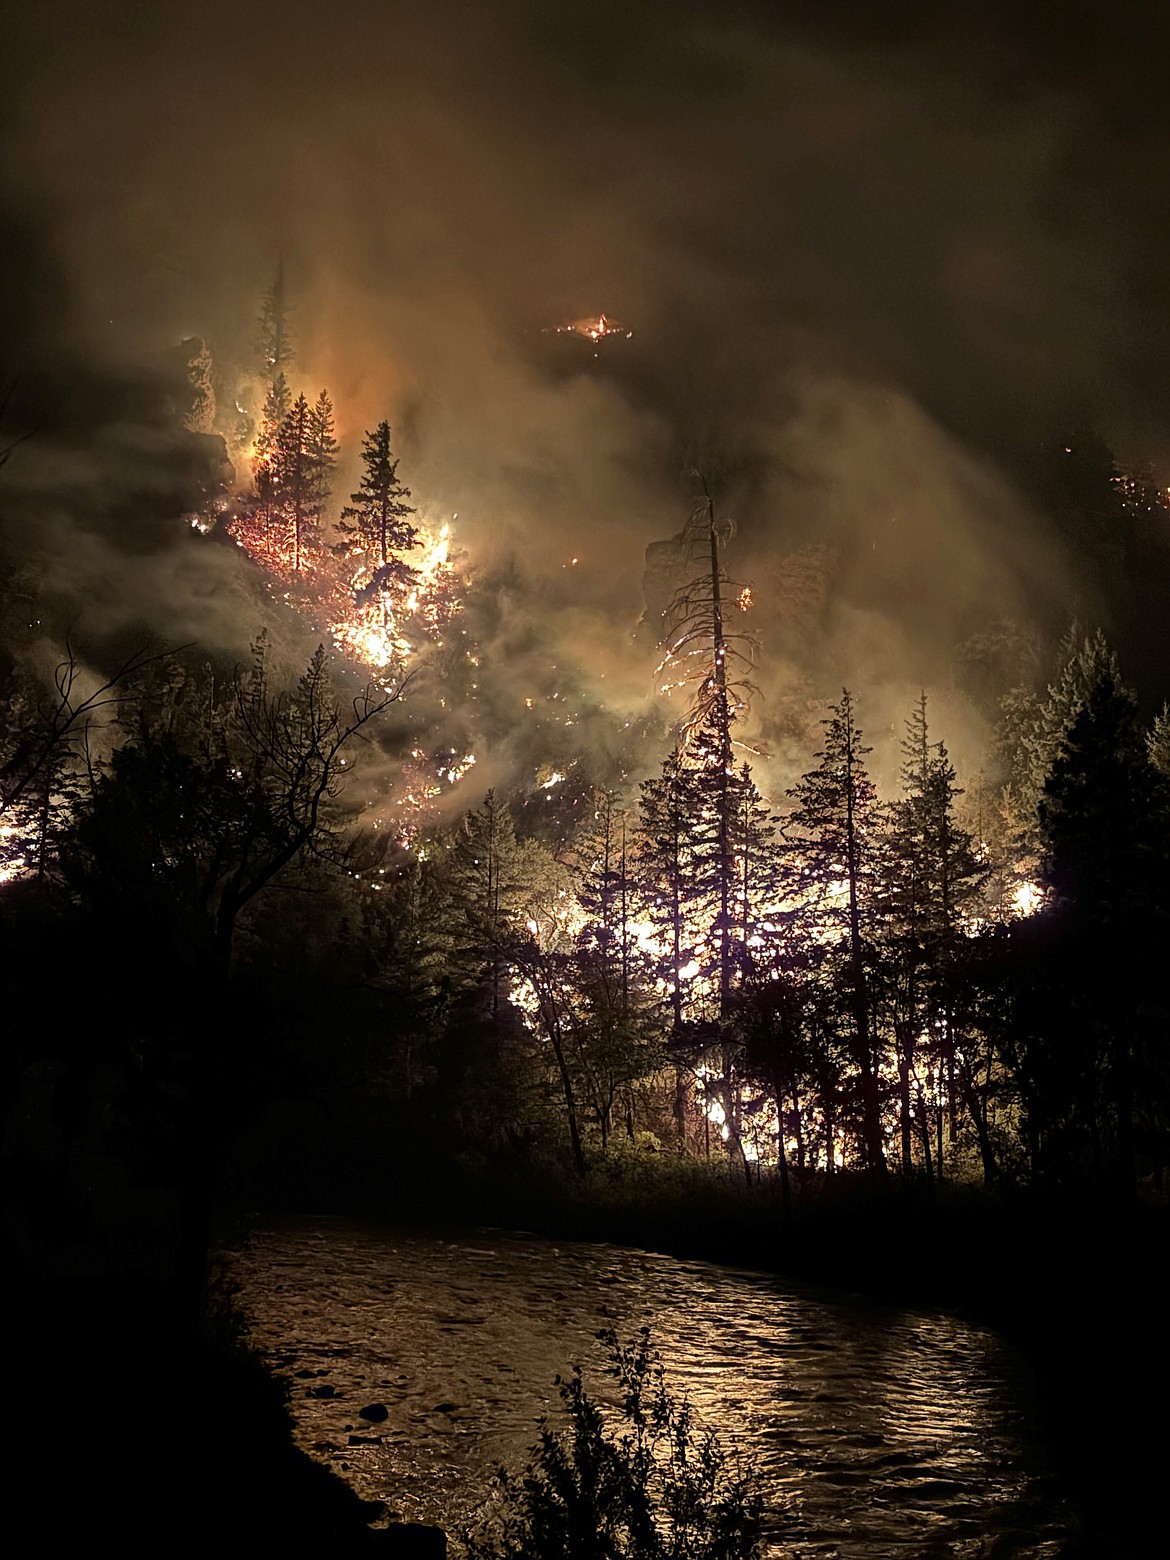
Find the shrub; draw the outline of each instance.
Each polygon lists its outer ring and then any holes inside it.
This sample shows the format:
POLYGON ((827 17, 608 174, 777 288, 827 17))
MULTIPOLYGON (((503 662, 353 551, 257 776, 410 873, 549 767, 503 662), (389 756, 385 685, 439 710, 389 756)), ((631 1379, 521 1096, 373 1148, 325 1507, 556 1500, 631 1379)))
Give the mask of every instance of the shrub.
POLYGON ((463 1540, 468 1560, 754 1560, 761 1547, 762 1502, 753 1473, 738 1466, 711 1431, 699 1424, 688 1401, 671 1395, 646 1328, 632 1345, 622 1345, 610 1329, 598 1334, 609 1354, 609 1371, 621 1386, 622 1427, 610 1431, 598 1406, 586 1391, 579 1366, 568 1379, 556 1378, 568 1427, 558 1433, 542 1420, 539 1441, 522 1475, 497 1471, 498 1497, 491 1515, 463 1540))

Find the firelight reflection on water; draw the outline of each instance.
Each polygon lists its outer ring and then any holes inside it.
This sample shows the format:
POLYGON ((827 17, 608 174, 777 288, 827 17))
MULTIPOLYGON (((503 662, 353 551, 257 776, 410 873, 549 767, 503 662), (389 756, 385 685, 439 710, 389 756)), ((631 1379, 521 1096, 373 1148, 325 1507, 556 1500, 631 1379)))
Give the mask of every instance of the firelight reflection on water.
POLYGON ((1027 1378, 1020 1361, 995 1334, 940 1315, 879 1308, 823 1296, 770 1277, 613 1247, 559 1244, 486 1230, 446 1237, 388 1235, 323 1221, 259 1233, 235 1264, 256 1342, 291 1381, 300 1443, 340 1472, 364 1498, 384 1500, 394 1516, 460 1528, 485 1501, 495 1464, 522 1465, 542 1414, 557 1418, 554 1377, 581 1363, 591 1393, 605 1403, 609 1386, 597 1329, 610 1326, 625 1340, 649 1324, 673 1389, 688 1396, 706 1423, 761 1472, 770 1513, 771 1554, 860 1560, 933 1556, 1056 1557, 1070 1527, 1029 1417, 1027 1378), (371 1403, 385 1405, 386 1421, 368 1425, 358 1411, 371 1403))

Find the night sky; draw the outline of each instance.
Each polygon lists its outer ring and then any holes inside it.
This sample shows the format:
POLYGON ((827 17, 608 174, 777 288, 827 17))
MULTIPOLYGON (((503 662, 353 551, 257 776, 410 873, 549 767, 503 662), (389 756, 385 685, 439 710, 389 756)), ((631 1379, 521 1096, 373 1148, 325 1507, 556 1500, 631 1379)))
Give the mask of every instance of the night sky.
MULTIPOLYGON (((222 361, 248 351, 259 297, 283 258, 302 372, 332 391, 352 472, 360 431, 389 416, 414 495, 432 515, 460 514, 460 538, 479 567, 519 554, 536 616, 555 606, 554 653, 607 673, 607 698, 632 711, 647 699, 648 667, 626 648, 640 609, 643 550, 686 521, 690 465, 710 473, 740 529, 734 571, 756 586, 767 688, 802 683, 818 698, 860 685, 879 728, 892 726, 924 683, 946 700, 954 648, 988 620, 1116 617, 1036 499, 1033 477, 1070 429, 1095 428, 1126 461, 1166 471, 1169 112, 1163 80, 1169 22, 1148 5, 834 5, 672 4, 305 4, 64 4, 28 7, 6 26, 4 380, 15 381, 5 432, 36 432, 7 465, 4 551, 16 562, 32 556, 66 617, 100 634, 137 626, 236 653, 256 630, 252 600, 227 549, 198 548, 173 523, 186 505, 191 463, 159 408, 158 363, 166 347, 198 334, 222 361), (777 631, 776 582, 815 546, 829 547, 825 596, 798 653, 777 631), (545 328, 602 310, 634 329, 633 341, 569 358, 545 328)), ((973 754, 985 732, 960 699, 949 740, 973 754)))

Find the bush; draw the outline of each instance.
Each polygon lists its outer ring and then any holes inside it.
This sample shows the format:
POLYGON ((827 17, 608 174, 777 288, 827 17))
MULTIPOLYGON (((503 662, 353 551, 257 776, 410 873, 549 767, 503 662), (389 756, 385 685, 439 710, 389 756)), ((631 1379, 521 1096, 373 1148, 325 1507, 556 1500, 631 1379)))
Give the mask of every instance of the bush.
POLYGON ((607 1428, 602 1412, 586 1392, 580 1369, 556 1381, 568 1424, 559 1434, 542 1420, 540 1438, 522 1475, 497 1472, 498 1496, 492 1516, 462 1540, 469 1560, 754 1560, 761 1547, 762 1502, 753 1472, 739 1468, 712 1433, 697 1422, 689 1402, 668 1392, 660 1359, 650 1345, 649 1329, 643 1329, 633 1345, 623 1346, 611 1330, 597 1334, 609 1351, 609 1370, 621 1387, 624 1428, 616 1435, 607 1428))

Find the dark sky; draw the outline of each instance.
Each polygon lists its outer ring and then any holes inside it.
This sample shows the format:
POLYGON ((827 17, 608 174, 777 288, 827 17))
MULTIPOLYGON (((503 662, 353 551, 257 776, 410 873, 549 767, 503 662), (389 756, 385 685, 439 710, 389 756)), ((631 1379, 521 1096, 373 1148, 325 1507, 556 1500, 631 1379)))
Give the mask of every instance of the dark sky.
POLYGON ((8 482, 54 493, 44 531, 60 559, 77 530, 79 593, 93 568, 109 615, 145 611, 152 591, 186 610, 192 632, 230 640, 233 610, 219 561, 176 564, 160 530, 155 564, 122 569, 127 537, 148 534, 169 489, 157 472, 166 442, 134 396, 141 364, 170 342, 197 332, 225 359, 247 347, 258 295, 284 256, 305 376, 331 388, 349 439, 383 415, 399 427, 413 488, 437 514, 458 510, 465 542, 482 555, 518 547, 552 599, 566 555, 582 556, 574 601, 560 600, 567 644, 600 666, 637 610, 641 549, 683 523, 688 458, 716 470, 741 527, 742 558, 766 584, 790 553, 831 535, 835 562, 817 662, 829 684, 866 677, 894 693, 930 680, 979 612, 1017 613, 1076 594, 1046 518, 1024 494, 1030 469, 1060 429, 1092 423, 1126 453, 1164 462, 1169 421, 1167 19, 1152 5, 634 5, 303 3, 63 4, 28 7, 7 29, 5 372, 21 371, 26 418, 40 421, 40 448, 8 482), (541 327, 601 309, 636 329, 625 358, 571 370, 549 354, 541 327))

